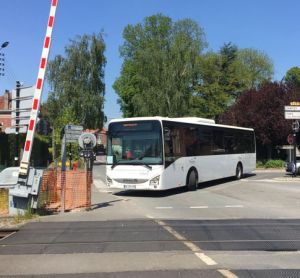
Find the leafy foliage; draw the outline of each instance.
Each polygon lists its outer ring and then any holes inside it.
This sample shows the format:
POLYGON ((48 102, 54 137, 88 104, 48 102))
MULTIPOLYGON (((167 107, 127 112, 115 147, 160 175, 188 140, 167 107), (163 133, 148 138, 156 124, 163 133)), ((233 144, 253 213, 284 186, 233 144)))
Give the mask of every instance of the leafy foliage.
POLYGON ((265 164, 265 168, 284 168, 285 166, 285 161, 281 160, 268 160, 265 164))
POLYGON ((265 54, 253 49, 238 49, 235 45, 228 43, 223 46, 218 53, 210 52, 198 57, 199 79, 193 95, 192 114, 199 116, 218 119, 218 116, 225 112, 245 90, 256 88, 261 84, 271 79, 273 72, 273 66, 271 61, 265 54))
POLYGON ((147 116, 152 115, 171 116, 179 116, 188 115, 191 102, 191 93, 196 82, 197 78, 197 59, 201 52, 206 46, 203 30, 193 21, 188 19, 178 21, 174 23, 170 18, 159 14, 145 18, 144 22, 135 26, 129 25, 125 28, 123 35, 125 41, 121 49, 121 55, 124 59, 121 75, 115 82, 114 87, 120 98, 119 100, 124 116, 147 116))
MULTIPOLYGON (((32 166, 39 166, 37 167, 47 166, 50 159, 49 153, 50 139, 49 137, 42 135, 37 135, 36 133, 34 140, 34 146, 32 150, 31 161, 30 160, 32 166)), ((16 142, 16 134, 8 134, 0 133, 0 145, 5 147, 0 148, 0 165, 4 165, 8 167, 14 166, 14 162, 16 142)), ((19 150, 24 149, 25 138, 25 134, 19 134, 19 150)))
POLYGON ((58 54, 49 64, 47 74, 47 78, 51 88, 45 107, 48 119, 53 126, 61 128, 67 123, 82 124, 86 128, 102 128, 104 115, 103 110, 105 88, 104 79, 104 69, 106 62, 104 55, 105 46, 102 34, 89 36, 87 35, 79 36, 75 39, 70 41, 70 45, 65 47, 66 58, 58 54))
POLYGON ((294 86, 300 88, 300 68, 298 67, 292 67, 292 68, 288 70, 284 78, 284 80, 288 86, 294 86))
POLYGON ((284 106, 289 104, 291 101, 300 99, 300 90, 292 90, 282 83, 273 82, 275 83, 265 83, 261 88, 250 90, 242 94, 238 99, 235 105, 232 106, 227 112, 223 114, 220 120, 221 123, 254 128, 256 135, 258 149, 261 147, 266 147, 270 150, 278 145, 286 144, 286 137, 291 131, 291 121, 285 120, 284 115, 284 106))
POLYGON ((188 116, 196 116, 216 118, 227 110, 235 101, 238 96, 245 90, 256 88, 262 83, 271 79, 273 72, 273 65, 269 58, 262 52, 252 49, 239 49, 231 43, 225 44, 217 53, 210 51, 203 54, 203 50, 207 47, 203 30, 198 24, 189 19, 181 20, 174 22, 168 17, 159 14, 144 18, 144 23, 133 26, 128 24, 123 33, 124 43, 119 50, 124 59, 121 74, 114 84, 114 88, 118 95, 124 117, 139 116, 151 116, 156 115, 173 117, 188 116))

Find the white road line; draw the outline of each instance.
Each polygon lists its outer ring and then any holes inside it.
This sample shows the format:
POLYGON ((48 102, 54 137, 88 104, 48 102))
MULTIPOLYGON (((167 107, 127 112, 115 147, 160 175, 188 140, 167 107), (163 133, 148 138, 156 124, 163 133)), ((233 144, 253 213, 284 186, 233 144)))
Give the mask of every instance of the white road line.
POLYGON ((201 209, 208 208, 208 206, 192 206, 189 208, 194 209, 201 209))
POLYGON ((199 259, 207 265, 217 265, 217 263, 212 259, 203 253, 201 249, 196 245, 192 242, 186 239, 184 236, 180 234, 171 227, 167 225, 164 221, 159 220, 155 220, 156 224, 157 223, 170 233, 177 239, 183 242, 183 244, 187 246, 199 259))
POLYGON ((203 253, 195 253, 195 255, 199 258, 206 264, 211 266, 212 265, 216 265, 217 263, 212 259, 203 253))
POLYGON ((239 277, 235 275, 235 274, 228 270, 224 269, 219 269, 218 272, 222 274, 224 277, 229 278, 237 278, 239 277))
POLYGON ((229 208, 242 208, 245 206, 241 205, 227 205, 224 207, 229 208))
POLYGON ((155 209, 173 209, 173 207, 155 207, 155 209))

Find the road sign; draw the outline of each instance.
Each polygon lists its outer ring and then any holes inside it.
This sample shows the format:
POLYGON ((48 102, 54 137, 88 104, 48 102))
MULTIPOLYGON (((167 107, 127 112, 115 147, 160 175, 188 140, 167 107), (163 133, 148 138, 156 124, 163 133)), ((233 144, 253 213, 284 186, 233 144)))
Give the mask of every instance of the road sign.
POLYGON ((292 119, 297 120, 295 119, 300 119, 300 106, 285 106, 285 119, 292 119))
POLYGON ((26 133, 29 122, 30 115, 33 99, 35 89, 34 85, 29 87, 20 87, 19 93, 19 97, 16 90, 12 90, 12 96, 11 123, 11 127, 5 129, 5 133, 8 134, 13 134, 17 132, 16 128, 18 128, 18 133, 26 133))
POLYGON ((79 138, 81 135, 83 130, 83 126, 78 126, 69 124, 67 125, 66 125, 64 129, 65 135, 66 143, 77 143, 79 138))
POLYGON ((79 142, 80 147, 83 149, 91 149, 95 147, 96 145, 96 136, 94 134, 90 133, 83 133, 79 138, 78 142, 79 142))
POLYGON ((83 126, 80 126, 69 124, 65 126, 65 131, 83 131, 83 126))
POLYGON ((291 145, 294 143, 294 138, 293 134, 289 134, 287 138, 287 142, 291 145))

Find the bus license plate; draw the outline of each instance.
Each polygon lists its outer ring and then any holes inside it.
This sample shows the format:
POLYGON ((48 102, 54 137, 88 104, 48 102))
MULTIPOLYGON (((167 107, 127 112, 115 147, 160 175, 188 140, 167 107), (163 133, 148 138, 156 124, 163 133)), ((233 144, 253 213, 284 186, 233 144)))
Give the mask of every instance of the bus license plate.
POLYGON ((136 189, 136 185, 130 185, 124 184, 124 189, 136 189))

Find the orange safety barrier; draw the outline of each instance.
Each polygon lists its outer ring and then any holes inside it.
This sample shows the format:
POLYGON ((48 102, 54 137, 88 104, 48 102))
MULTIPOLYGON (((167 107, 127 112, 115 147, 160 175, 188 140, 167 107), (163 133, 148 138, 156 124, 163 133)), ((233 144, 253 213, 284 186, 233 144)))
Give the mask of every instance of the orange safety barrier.
POLYGON ((88 209, 91 205, 91 195, 92 173, 81 170, 74 171, 70 170, 61 172, 63 171, 54 169, 50 169, 44 172, 39 198, 39 207, 48 211, 68 211, 83 208, 88 209))

